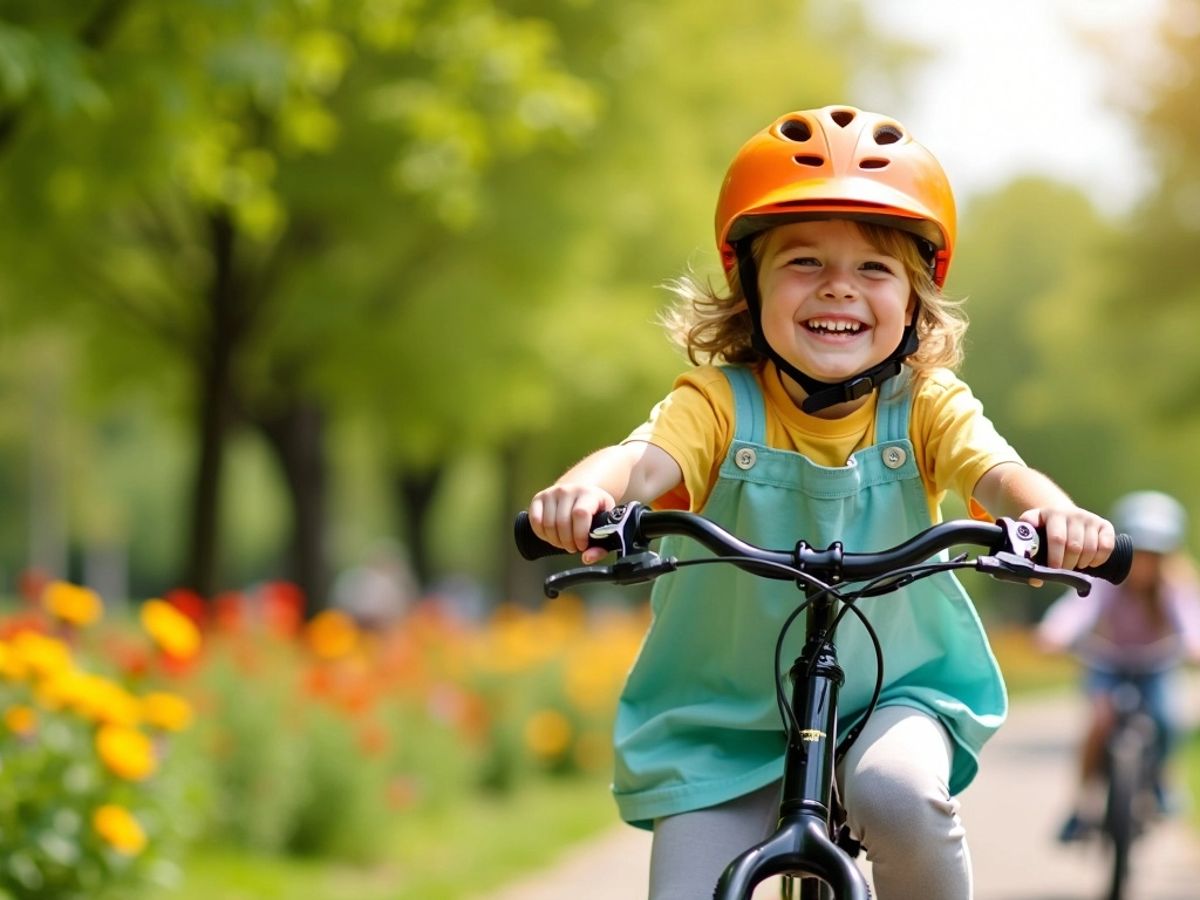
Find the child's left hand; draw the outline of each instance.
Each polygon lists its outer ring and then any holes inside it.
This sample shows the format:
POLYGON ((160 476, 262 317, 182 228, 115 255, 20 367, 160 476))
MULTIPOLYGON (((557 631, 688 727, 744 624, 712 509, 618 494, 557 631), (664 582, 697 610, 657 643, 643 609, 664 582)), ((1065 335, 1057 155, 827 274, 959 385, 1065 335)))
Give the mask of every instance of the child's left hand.
POLYGON ((1105 518, 1078 507, 1077 506, 1031 508, 1020 515, 1020 520, 1044 529, 1046 537, 1046 565, 1053 568, 1082 569, 1098 565, 1107 560, 1115 545, 1115 529, 1105 518))

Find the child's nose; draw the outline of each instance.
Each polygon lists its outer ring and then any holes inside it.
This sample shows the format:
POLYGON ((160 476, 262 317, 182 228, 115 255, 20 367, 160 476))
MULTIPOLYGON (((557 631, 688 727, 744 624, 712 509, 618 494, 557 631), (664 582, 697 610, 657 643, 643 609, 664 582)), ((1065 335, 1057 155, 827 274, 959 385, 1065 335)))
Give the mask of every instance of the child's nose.
POLYGON ((835 300, 850 299, 856 295, 856 288, 849 272, 842 267, 832 266, 826 270, 826 278, 821 287, 821 296, 827 299, 835 300))

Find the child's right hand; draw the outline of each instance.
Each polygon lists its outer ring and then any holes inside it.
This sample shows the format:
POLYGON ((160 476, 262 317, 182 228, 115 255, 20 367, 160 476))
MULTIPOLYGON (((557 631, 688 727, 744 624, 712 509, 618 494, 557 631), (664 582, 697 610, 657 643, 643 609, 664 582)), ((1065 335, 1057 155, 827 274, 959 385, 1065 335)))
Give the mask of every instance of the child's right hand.
POLYGON ((586 565, 597 561, 609 552, 601 548, 588 548, 588 538, 592 520, 597 513, 611 509, 616 505, 616 501, 607 491, 592 485, 584 484, 560 483, 540 491, 533 497, 528 510, 529 520, 536 535, 543 540, 570 552, 582 552, 581 560, 586 565))

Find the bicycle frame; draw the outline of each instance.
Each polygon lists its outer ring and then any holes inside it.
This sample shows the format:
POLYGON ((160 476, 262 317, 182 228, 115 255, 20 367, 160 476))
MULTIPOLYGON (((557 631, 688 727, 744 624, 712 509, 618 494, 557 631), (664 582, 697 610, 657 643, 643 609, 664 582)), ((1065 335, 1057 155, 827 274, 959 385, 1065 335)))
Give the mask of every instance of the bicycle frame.
POLYGON ((837 729, 838 695, 846 677, 838 664, 833 636, 829 633, 834 623, 834 601, 824 590, 805 588, 809 601, 804 648, 790 669, 792 710, 801 729, 790 738, 786 750, 779 823, 773 835, 736 857, 724 871, 714 893, 714 900, 748 900, 755 886, 775 874, 801 876, 800 900, 822 900, 831 896, 846 900, 870 900, 869 884, 848 853, 836 841, 831 823, 837 729))

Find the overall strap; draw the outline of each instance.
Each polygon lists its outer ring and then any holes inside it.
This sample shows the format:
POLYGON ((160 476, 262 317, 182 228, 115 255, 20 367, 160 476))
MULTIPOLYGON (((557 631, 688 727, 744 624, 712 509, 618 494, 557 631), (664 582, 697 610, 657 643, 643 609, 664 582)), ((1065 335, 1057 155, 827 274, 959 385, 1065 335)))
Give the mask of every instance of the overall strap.
POLYGON ((909 424, 912 402, 912 371, 905 365, 899 375, 883 386, 878 401, 876 420, 876 444, 890 442, 907 440, 909 436, 909 424))
POLYGON ((765 406, 761 390, 751 370, 742 366, 727 365, 719 367, 731 384, 734 401, 734 441, 764 445, 766 440, 765 427, 765 406))

